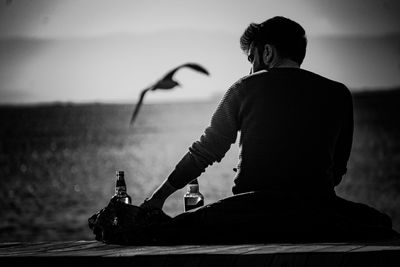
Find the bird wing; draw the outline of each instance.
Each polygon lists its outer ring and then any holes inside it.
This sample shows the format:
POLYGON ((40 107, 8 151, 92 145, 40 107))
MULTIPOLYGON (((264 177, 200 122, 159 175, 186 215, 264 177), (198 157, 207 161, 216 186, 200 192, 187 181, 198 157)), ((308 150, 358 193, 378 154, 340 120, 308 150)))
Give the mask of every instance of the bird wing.
POLYGON ((173 76, 176 72, 176 71, 182 68, 186 67, 191 69, 202 73, 206 75, 209 75, 209 72, 203 67, 196 63, 187 63, 179 66, 170 71, 164 76, 162 80, 171 79, 171 81, 173 76))
POLYGON ((175 68, 168 72, 161 80, 161 81, 164 80, 172 80, 173 75, 175 74, 177 70, 178 70, 183 66, 179 66, 175 68))
POLYGON ((198 64, 194 63, 187 63, 180 66, 181 67, 187 67, 199 72, 200 72, 206 75, 209 75, 209 73, 205 68, 198 64))
POLYGON ((153 88, 151 87, 143 90, 142 91, 140 94, 139 100, 135 107, 135 109, 133 113, 131 118, 130 125, 132 126, 136 118, 140 108, 142 105, 144 97, 147 92, 153 88))

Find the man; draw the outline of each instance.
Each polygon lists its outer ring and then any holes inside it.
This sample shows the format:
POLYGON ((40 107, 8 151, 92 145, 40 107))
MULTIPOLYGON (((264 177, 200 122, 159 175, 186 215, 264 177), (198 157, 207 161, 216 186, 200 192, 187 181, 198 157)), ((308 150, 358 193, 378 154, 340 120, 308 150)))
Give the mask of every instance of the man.
MULTIPOLYGON (((240 38, 241 49, 246 53, 252 66, 250 74, 240 79, 229 88, 212 117, 210 125, 198 141, 194 143, 169 176, 141 206, 147 209, 162 209, 164 202, 173 193, 198 177, 210 165, 221 160, 235 141, 240 130, 240 151, 238 167, 232 191, 234 196, 217 202, 192 212, 178 215, 172 223, 161 230, 155 230, 161 241, 179 237, 183 231, 196 228, 199 235, 191 237, 193 241, 259 241, 249 236, 255 236, 263 240, 278 228, 286 229, 275 236, 283 237, 283 232, 288 233, 287 237, 303 237, 319 227, 322 232, 327 223, 315 224, 315 213, 331 206, 331 211, 346 210, 348 215, 353 212, 341 207, 349 207, 348 202, 335 196, 334 187, 338 185, 346 171, 346 167, 351 151, 353 131, 353 118, 352 95, 345 85, 328 79, 300 68, 306 53, 307 41, 305 31, 298 23, 283 17, 274 17, 260 24, 251 23, 240 38), (292 222, 304 216, 309 219, 292 222)), ((363 206, 355 221, 370 220, 371 211, 382 226, 391 224, 390 220, 379 212, 363 206)), ((326 223, 331 219, 328 215, 321 215, 326 223)))

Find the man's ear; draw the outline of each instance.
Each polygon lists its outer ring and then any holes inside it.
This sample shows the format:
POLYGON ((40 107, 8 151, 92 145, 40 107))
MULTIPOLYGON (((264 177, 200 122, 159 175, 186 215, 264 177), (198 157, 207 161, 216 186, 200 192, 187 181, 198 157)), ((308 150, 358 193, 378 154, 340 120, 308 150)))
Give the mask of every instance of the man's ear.
POLYGON ((263 58, 262 56, 265 65, 266 65, 270 64, 276 55, 276 51, 274 46, 269 44, 265 44, 263 52, 263 58))

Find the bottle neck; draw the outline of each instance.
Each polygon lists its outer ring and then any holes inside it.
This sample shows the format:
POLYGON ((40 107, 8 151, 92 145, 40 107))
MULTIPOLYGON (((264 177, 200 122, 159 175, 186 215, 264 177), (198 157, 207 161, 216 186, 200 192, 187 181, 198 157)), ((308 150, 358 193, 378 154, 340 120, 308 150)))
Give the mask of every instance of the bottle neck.
POLYGON ((192 185, 189 185, 189 190, 187 190, 191 193, 199 193, 199 186, 194 184, 190 184, 192 185))
POLYGON ((126 184, 124 179, 118 178, 120 179, 117 179, 116 183, 116 187, 126 187, 126 184))

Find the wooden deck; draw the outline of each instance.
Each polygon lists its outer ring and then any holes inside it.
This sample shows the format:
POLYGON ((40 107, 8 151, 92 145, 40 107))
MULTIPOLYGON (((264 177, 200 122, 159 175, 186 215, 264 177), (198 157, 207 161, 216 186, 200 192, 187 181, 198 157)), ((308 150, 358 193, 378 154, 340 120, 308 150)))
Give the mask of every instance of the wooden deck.
POLYGON ((130 246, 108 245, 95 241, 48 242, 28 243, 0 243, 0 266, 23 266, 27 265, 34 266, 46 266, 67 265, 75 267, 80 266, 126 266, 220 266, 224 267, 233 266, 324 266, 400 266, 400 240, 370 243, 324 243, 302 244, 254 244, 232 245, 211 245, 159 246, 130 246))

